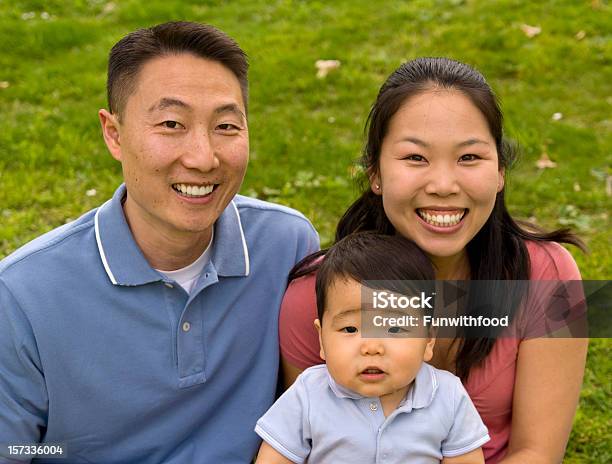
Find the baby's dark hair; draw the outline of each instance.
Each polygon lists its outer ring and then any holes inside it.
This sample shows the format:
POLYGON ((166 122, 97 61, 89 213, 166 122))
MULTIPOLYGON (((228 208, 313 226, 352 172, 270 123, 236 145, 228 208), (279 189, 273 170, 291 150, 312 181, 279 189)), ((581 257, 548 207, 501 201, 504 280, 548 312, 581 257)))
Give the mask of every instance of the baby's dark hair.
POLYGON ((369 232, 361 232, 348 235, 330 248, 325 255, 316 275, 316 296, 318 317, 322 324, 326 303, 327 293, 330 286, 337 278, 352 279, 359 283, 375 281, 385 281, 385 289, 402 293, 402 288, 388 288, 413 280, 421 280, 434 281, 435 275, 433 266, 427 255, 412 241, 397 235, 385 235, 369 232))

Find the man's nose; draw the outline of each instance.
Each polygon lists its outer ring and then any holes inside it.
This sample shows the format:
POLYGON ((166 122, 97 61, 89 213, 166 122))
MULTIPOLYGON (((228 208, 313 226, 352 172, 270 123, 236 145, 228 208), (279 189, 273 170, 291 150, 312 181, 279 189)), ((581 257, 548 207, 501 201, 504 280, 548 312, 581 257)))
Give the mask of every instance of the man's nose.
POLYGON ((363 338, 361 346, 361 354, 365 356, 370 355, 383 355, 385 351, 384 344, 382 339, 374 338, 363 338))
POLYGON ((444 197, 459 193, 460 189, 458 181, 458 174, 455 166, 451 166, 441 163, 430 167, 425 174, 425 192, 428 194, 444 197))
POLYGON ((181 159, 182 164, 189 169, 195 169, 204 172, 208 172, 216 169, 219 165, 219 160, 214 146, 212 142, 211 137, 208 133, 199 133, 193 135, 188 146, 185 147, 185 151, 181 159))

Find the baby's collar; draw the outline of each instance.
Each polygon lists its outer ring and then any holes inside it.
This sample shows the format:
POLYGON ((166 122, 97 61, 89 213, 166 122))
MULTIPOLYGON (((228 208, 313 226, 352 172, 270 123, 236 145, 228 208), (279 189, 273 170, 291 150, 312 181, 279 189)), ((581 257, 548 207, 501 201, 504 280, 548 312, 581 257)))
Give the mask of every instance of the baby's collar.
MULTIPOLYGON (((438 387, 438 382, 435 370, 427 364, 423 363, 415 378, 413 383, 405 398, 397 408, 403 411, 410 412, 412 409, 425 408, 432 402, 438 387)), ((357 400, 368 398, 337 383, 332 377, 327 369, 328 381, 331 391, 339 398, 347 398, 357 400)))

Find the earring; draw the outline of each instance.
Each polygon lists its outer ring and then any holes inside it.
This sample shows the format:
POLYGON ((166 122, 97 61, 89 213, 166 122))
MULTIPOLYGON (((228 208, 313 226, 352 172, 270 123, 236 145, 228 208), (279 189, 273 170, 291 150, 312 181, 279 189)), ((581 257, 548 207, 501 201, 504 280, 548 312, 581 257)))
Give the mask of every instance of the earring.
POLYGON ((376 190, 380 190, 380 186, 377 184, 375 184, 375 188, 376 190))

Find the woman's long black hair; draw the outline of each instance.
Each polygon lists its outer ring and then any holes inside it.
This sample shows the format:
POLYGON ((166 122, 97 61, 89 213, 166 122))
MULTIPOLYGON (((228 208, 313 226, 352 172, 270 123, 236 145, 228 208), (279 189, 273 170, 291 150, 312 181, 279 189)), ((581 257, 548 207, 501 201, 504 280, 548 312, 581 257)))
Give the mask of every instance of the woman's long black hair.
MULTIPOLYGON (((485 117, 497 148, 499 169, 507 169, 514 163, 516 152, 503 136, 503 117, 495 95, 483 76, 478 71, 463 63, 445 58, 419 58, 405 63, 392 73, 383 85, 369 114, 366 125, 367 141, 360 161, 365 173, 360 182, 363 193, 348 209, 340 220, 336 232, 336 242, 353 232, 372 231, 384 234, 395 234, 395 229, 384 212, 381 196, 374 194, 370 188, 367 176, 378 171, 381 147, 391 119, 407 99, 430 89, 452 89, 460 91, 469 98, 485 117)), ((529 257, 524 240, 552 241, 573 244, 585 251, 584 243, 568 229, 560 229, 548 233, 528 223, 523 227, 511 217, 505 204, 503 188, 497 195, 491 215, 480 230, 466 246, 472 280, 529 280, 531 272, 529 257)), ((456 363, 457 374, 465 381, 471 368, 479 364, 491 351, 495 342, 495 337, 480 338, 464 337, 459 340, 456 363)), ((317 270, 318 256, 325 254, 323 250, 306 258, 296 265, 290 275, 289 281, 317 270)), ((489 317, 497 314, 482 314, 489 317)))

